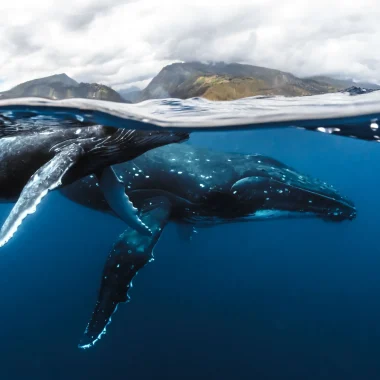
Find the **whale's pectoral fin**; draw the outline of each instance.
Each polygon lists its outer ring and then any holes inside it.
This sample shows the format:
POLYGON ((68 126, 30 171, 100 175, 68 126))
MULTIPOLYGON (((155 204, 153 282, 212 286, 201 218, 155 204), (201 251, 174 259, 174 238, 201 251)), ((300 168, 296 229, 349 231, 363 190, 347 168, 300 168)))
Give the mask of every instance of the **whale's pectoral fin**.
POLYGON ((0 247, 6 244, 12 237, 27 215, 35 212, 37 206, 45 195, 50 191, 60 186, 63 177, 67 171, 83 154, 83 148, 76 144, 71 144, 63 149, 58 153, 48 162, 36 171, 27 183, 21 193, 19 198, 2 227, 0 231, 0 247))
POLYGON ((94 345, 106 331, 106 327, 111 321, 112 314, 116 311, 118 304, 129 300, 128 292, 132 285, 132 280, 139 270, 149 262, 153 260, 153 249, 159 238, 168 220, 171 209, 171 205, 168 199, 164 197, 156 197, 148 200, 144 203, 141 209, 141 218, 145 224, 149 226, 152 232, 151 236, 142 235, 132 228, 127 228, 114 245, 104 266, 101 284, 96 305, 90 321, 79 344, 79 348, 88 348, 94 345))
POLYGON ((112 168, 113 167, 107 167, 98 176, 100 188, 103 192, 105 198, 110 207, 124 222, 137 231, 142 234, 150 236, 151 232, 148 226, 139 218, 137 210, 129 199, 125 192, 125 185, 117 176, 112 168))

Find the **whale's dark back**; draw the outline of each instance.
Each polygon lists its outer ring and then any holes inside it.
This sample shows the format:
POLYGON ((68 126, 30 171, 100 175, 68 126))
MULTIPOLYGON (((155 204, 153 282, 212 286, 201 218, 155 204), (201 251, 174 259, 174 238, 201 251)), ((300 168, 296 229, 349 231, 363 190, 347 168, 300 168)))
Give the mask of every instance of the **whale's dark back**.
POLYGON ((103 169, 108 166, 132 159, 151 149, 167 144, 179 142, 188 139, 188 133, 184 132, 156 131, 141 131, 112 128, 100 125, 86 126, 54 126, 48 127, 40 126, 21 125, 19 130, 14 126, 10 127, 0 124, 0 201, 15 201, 32 175, 42 166, 52 159, 57 151, 71 144, 79 144, 83 149, 83 155, 62 178, 63 185, 70 184, 78 179, 103 169))
MULTIPOLYGON (((257 174, 255 163, 264 161, 268 164, 272 163, 278 167, 286 167, 285 165, 269 157, 258 155, 247 155, 214 151, 185 144, 172 144, 151 150, 131 161, 114 166, 115 172, 124 181, 127 195, 136 202, 140 201, 139 196, 160 195, 174 196, 184 202, 181 207, 187 202, 194 204, 210 203, 211 199, 220 200, 224 195, 229 194, 232 186, 235 182, 242 178, 257 174)), ((66 197, 79 204, 102 211, 110 211, 98 186, 95 176, 89 176, 60 190, 66 197)), ((223 198, 224 203, 229 200, 223 198)))

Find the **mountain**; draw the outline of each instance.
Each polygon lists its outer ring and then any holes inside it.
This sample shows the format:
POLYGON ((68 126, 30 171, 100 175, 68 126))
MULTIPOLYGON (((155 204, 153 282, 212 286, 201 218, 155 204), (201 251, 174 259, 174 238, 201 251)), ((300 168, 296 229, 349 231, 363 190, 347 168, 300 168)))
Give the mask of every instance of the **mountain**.
POLYGON ((336 79, 325 76, 314 76, 312 77, 308 77, 308 79, 314 80, 319 82, 321 83, 328 84, 341 90, 344 89, 354 86, 359 87, 371 89, 380 89, 380 86, 376 84, 365 82, 356 82, 353 80, 346 80, 336 79))
POLYGON ((142 91, 136 86, 133 86, 127 89, 119 90, 118 92, 124 99, 133 103, 137 102, 140 99, 142 91))
POLYGON ((256 66, 234 63, 228 64, 222 63, 212 63, 189 62, 185 63, 177 63, 166 66, 160 72, 141 93, 139 101, 143 100, 172 97, 179 98, 203 97, 212 100, 229 100, 258 95, 276 95, 293 96, 312 95, 333 92, 349 87, 356 83, 352 81, 341 81, 326 77, 320 77, 300 78, 288 72, 256 66))
POLYGON ((235 63, 227 64, 222 62, 216 63, 186 62, 188 63, 177 63, 165 66, 143 91, 133 86, 118 92, 107 86, 95 83, 79 83, 65 74, 59 74, 32 80, 18 85, 10 90, 0 93, 0 99, 20 97, 40 97, 52 99, 83 98, 105 100, 117 102, 132 103, 150 99, 203 97, 212 100, 231 100, 258 95, 273 95, 294 96, 313 95, 339 91, 353 86, 357 86, 371 89, 380 89, 380 85, 349 80, 336 79, 325 76, 319 76, 300 78, 288 72, 257 66, 235 63))
POLYGON ((4 99, 20 97, 39 97, 53 99, 84 98, 113 101, 116 102, 127 102, 114 90, 107 86, 95 83, 79 83, 74 80, 65 74, 59 74, 43 78, 36 79, 22 83, 11 89, 4 92, 0 92, 0 99, 4 99))

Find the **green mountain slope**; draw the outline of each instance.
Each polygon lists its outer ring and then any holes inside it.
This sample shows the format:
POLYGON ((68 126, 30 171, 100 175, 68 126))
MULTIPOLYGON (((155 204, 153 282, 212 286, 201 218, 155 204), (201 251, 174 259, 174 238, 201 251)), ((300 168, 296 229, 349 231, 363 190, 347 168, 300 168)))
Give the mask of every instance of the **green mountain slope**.
POLYGON ((212 100, 230 100, 259 95, 272 95, 295 96, 312 95, 335 92, 356 84, 352 81, 342 81, 326 77, 318 77, 300 78, 288 72, 256 66, 233 63, 231 64, 220 63, 206 64, 198 62, 190 62, 186 63, 177 63, 166 66, 160 72, 140 94, 139 101, 148 99, 167 98, 181 98, 202 97, 212 100))

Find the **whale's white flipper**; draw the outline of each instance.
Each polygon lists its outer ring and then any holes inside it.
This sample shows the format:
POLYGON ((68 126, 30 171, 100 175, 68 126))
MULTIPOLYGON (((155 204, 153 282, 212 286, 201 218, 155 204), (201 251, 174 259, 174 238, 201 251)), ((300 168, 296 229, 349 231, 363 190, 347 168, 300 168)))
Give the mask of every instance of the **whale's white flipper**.
POLYGON ((55 189, 61 185, 61 180, 70 167, 77 162, 78 158, 82 156, 83 152, 83 148, 76 144, 71 144, 63 149, 58 153, 48 162, 36 171, 34 175, 29 180, 22 191, 19 198, 2 227, 0 231, 0 247, 6 244, 12 237, 27 215, 35 212, 37 206, 45 195, 51 190, 55 189))
POLYGON ((99 185, 104 195, 104 196, 110 207, 122 220, 132 228, 144 235, 151 235, 151 231, 148 226, 141 221, 137 214, 139 211, 135 208, 125 192, 125 185, 116 175, 112 167, 108 167, 104 169, 99 177, 99 185))

